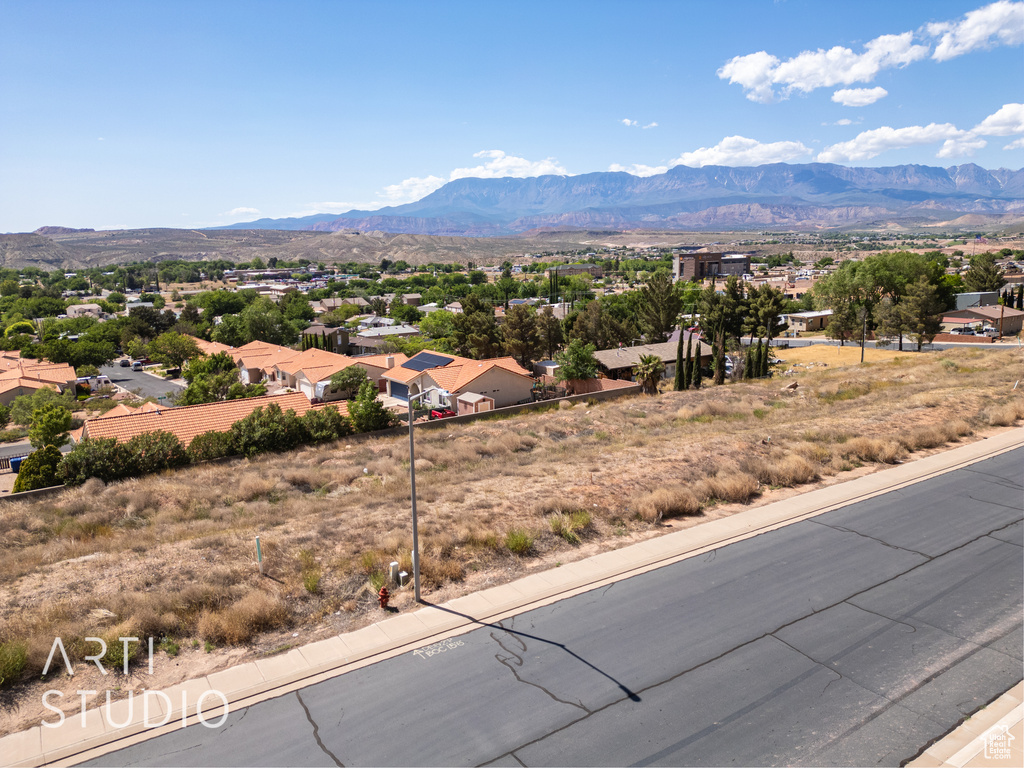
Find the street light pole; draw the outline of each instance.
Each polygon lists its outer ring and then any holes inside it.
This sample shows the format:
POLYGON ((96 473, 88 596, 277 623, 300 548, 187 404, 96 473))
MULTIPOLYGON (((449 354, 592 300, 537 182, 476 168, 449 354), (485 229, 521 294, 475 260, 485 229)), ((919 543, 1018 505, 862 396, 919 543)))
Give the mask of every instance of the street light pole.
POLYGON ((410 476, 411 507, 412 521, 412 559, 414 590, 414 598, 416 602, 421 602, 419 553, 418 540, 418 525, 416 499, 414 443, 414 424, 413 401, 435 391, 446 397, 451 396, 448 391, 436 387, 424 390, 417 394, 409 396, 408 401, 410 476))

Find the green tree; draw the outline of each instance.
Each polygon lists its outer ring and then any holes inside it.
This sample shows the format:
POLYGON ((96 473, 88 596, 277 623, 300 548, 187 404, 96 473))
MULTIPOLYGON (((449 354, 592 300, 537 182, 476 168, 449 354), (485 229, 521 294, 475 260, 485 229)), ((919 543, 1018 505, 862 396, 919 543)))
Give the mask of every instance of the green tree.
POLYGON ((634 378, 641 386, 644 392, 651 395, 658 394, 658 387, 665 369, 665 365, 661 358, 656 355, 641 355, 638 363, 633 369, 634 378))
POLYGON ((676 286, 667 272, 659 271, 650 277, 639 291, 640 298, 639 315, 638 319, 640 328, 646 336, 647 343, 664 343, 677 324, 682 305, 682 299, 676 286))
POLYGON ((501 335, 494 318, 493 309, 472 295, 468 295, 461 302, 464 311, 454 316, 453 323, 452 343, 459 355, 476 359, 482 359, 495 357, 501 354, 501 335))
POLYGON ((131 475, 146 475, 183 466, 189 462, 188 455, 178 439, 174 434, 161 430, 142 433, 131 438, 125 445, 125 450, 130 457, 131 475))
POLYGON ((742 309, 737 303, 735 292, 729 290, 719 295, 713 284, 703 290, 697 303, 697 310, 700 316, 700 327, 705 337, 711 339, 714 357, 714 384, 719 385, 724 384, 725 374, 726 339, 731 330, 742 326, 742 309))
POLYGON ((996 254, 989 252, 973 256, 970 261, 970 267, 963 276, 963 286, 967 292, 984 292, 999 291, 1005 284, 1005 275, 998 267, 996 263, 996 254))
POLYGON ((66 363, 76 368, 83 365, 103 366, 112 361, 117 354, 114 345, 108 342, 93 342, 85 340, 72 341, 58 338, 44 343, 42 351, 44 357, 55 363, 66 363))
POLYGON ((690 350, 686 348, 687 356, 684 358, 684 352, 683 337, 685 333, 681 332, 677 344, 676 357, 673 386, 674 391, 683 391, 686 387, 687 364, 689 361, 688 355, 690 350))
POLYGON ((49 445, 62 446, 68 441, 72 418, 72 412, 62 405, 51 403, 34 410, 28 432, 29 441, 34 448, 39 449, 49 445))
POLYGON ((53 404, 61 405, 70 412, 76 402, 73 389, 69 388, 68 392, 62 394, 55 389, 47 387, 38 390, 30 395, 21 395, 12 402, 10 409, 10 419, 13 423, 27 427, 32 423, 34 411, 46 405, 53 404))
POLYGON ((386 409, 377 397, 377 388, 369 380, 361 385, 357 398, 349 403, 349 414, 355 431, 361 433, 385 429, 396 425, 398 420, 390 410, 386 409))
POLYGON ((535 310, 531 307, 520 304, 510 308, 506 314, 504 325, 502 326, 503 344, 506 354, 512 357, 526 370, 532 370, 532 364, 537 358, 541 350, 540 334, 535 310))
POLYGON ((129 464, 129 457, 123 444, 119 444, 116 438, 85 438, 76 445, 71 452, 64 456, 57 468, 57 479, 68 485, 80 485, 92 476, 108 483, 124 478, 129 464))
POLYGON ((924 343, 929 343, 941 329, 941 314, 944 308, 936 287, 923 275, 914 283, 907 287, 905 296, 899 307, 909 335, 916 341, 918 352, 924 343))
POLYGON ((250 458, 261 453, 287 451, 306 441, 308 437, 304 425, 292 409, 284 413, 277 403, 270 403, 267 407, 259 406, 247 416, 232 424, 231 431, 233 444, 240 453, 250 458))
POLYGON ((637 335, 636 329, 629 323, 623 323, 616 319, 605 307, 604 302, 596 300, 587 303, 573 321, 569 335, 570 340, 579 340, 602 350, 614 348, 621 344, 628 345, 637 335))
POLYGON ((454 320, 455 316, 452 312, 445 310, 436 310, 425 315, 422 319, 419 324, 420 331, 431 338, 436 339, 449 337, 453 334, 454 328, 454 320))
POLYGON ((693 361, 693 366, 691 378, 691 384, 694 389, 701 389, 703 370, 702 372, 701 349, 701 343, 698 341, 693 361))
POLYGON ((202 356, 193 360, 183 374, 188 386, 177 398, 177 405, 192 405, 219 401, 262 396, 266 394, 266 386, 261 383, 245 385, 241 383, 239 371, 230 355, 224 352, 209 356, 202 356))
POLYGON ((153 339, 148 346, 149 354, 151 358, 169 367, 180 368, 188 361, 200 357, 202 353, 193 338, 173 331, 169 331, 153 339))
POLYGON ((330 379, 331 392, 343 393, 343 397, 347 399, 353 399, 360 390, 363 384, 368 381, 368 376, 365 369, 358 365, 353 364, 332 375, 330 379))
POLYGON ((552 360, 564 342, 564 336, 561 322, 554 316, 552 307, 546 305, 537 317, 538 342, 541 350, 547 358, 552 360))
POLYGON ((554 358, 559 366, 556 370, 555 377, 557 381, 566 383, 568 389, 575 391, 573 382, 595 378, 597 374, 598 363, 594 355, 596 349, 593 344, 586 343, 580 339, 573 339, 563 352, 556 354, 554 358))
POLYGON ((760 339, 765 338, 769 343, 787 328, 786 324, 780 321, 780 317, 786 310, 788 302, 784 294, 778 289, 766 283, 750 292, 747 302, 747 315, 745 325, 745 332, 760 339))
POLYGON ((22 463, 13 487, 13 493, 17 493, 56 486, 61 484, 57 477, 57 467, 63 457, 58 447, 53 445, 48 445, 31 453, 22 463))

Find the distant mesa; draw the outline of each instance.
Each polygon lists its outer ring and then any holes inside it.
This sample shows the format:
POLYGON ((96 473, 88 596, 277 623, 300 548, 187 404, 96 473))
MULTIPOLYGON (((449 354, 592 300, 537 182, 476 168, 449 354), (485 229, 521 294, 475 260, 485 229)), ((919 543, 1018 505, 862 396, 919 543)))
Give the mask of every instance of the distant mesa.
POLYGON ((94 232, 95 230, 91 228, 78 228, 80 229, 57 226, 45 226, 39 228, 33 232, 33 234, 42 235, 57 235, 94 232))

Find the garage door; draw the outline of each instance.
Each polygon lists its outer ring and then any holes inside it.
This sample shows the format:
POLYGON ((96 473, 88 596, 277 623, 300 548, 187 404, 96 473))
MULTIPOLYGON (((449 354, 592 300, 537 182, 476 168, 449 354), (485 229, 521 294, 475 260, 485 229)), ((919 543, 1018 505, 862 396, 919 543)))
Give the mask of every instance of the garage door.
POLYGON ((403 383, 396 382, 392 382, 391 387, 391 395, 396 398, 406 400, 408 399, 408 385, 403 383))

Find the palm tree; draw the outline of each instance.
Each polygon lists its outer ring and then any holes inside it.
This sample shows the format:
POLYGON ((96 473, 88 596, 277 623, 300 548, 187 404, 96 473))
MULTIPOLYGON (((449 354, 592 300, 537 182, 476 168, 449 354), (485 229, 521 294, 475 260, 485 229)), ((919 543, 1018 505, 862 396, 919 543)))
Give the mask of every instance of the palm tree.
POLYGON ((641 384, 644 392, 648 394, 654 395, 658 393, 658 386, 663 374, 665 370, 665 365, 661 358, 656 355, 641 355, 638 363, 633 370, 634 376, 637 382, 641 384))

